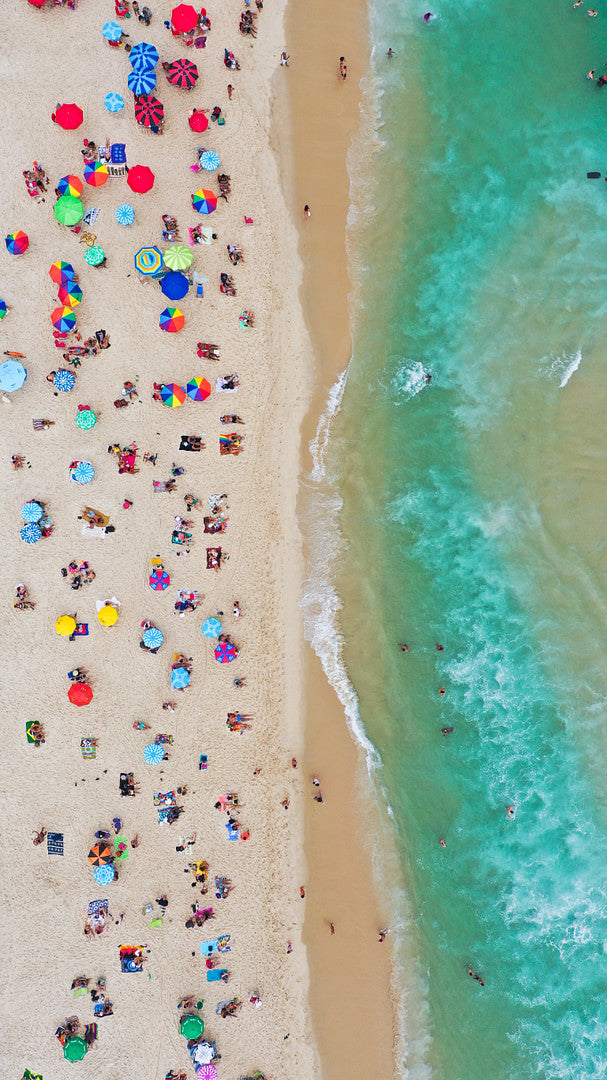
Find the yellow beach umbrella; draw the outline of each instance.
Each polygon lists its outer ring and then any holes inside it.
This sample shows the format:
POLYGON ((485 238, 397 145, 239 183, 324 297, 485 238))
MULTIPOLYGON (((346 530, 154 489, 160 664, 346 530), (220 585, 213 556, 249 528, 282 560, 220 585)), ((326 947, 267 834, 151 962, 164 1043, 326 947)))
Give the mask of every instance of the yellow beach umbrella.
POLYGON ((55 631, 61 636, 68 637, 72 635, 76 628, 76 622, 72 616, 67 615, 63 615, 58 617, 55 623, 55 631))
POLYGON ((116 608, 110 605, 105 605, 98 611, 98 619, 101 625, 108 627, 114 625, 118 618, 118 613, 116 608))

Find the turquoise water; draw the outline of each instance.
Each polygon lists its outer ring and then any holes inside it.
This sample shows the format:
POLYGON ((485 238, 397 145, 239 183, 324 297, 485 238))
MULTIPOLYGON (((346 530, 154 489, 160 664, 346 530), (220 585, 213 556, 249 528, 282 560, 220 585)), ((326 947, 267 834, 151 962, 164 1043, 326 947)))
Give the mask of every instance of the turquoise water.
POLYGON ((358 701, 347 700, 351 720, 359 716, 382 764, 376 777, 391 808, 408 904, 395 919, 409 994, 403 1008, 403 1071, 437 1080, 587 1080, 607 1076, 607 811, 604 761, 607 748, 607 468, 605 330, 607 326, 607 185, 585 173, 607 170, 607 95, 584 77, 607 59, 606 6, 594 20, 568 2, 536 5, 520 0, 436 0, 437 20, 426 26, 424 8, 374 0, 371 9, 379 149, 353 156, 353 264, 358 285, 352 362, 323 463, 333 488, 317 469, 323 540, 334 544, 336 522, 345 544, 317 593, 315 641, 335 682, 341 679, 326 622, 340 596, 343 660, 358 701), (468 963, 484 977, 484 988, 467 976, 468 963))

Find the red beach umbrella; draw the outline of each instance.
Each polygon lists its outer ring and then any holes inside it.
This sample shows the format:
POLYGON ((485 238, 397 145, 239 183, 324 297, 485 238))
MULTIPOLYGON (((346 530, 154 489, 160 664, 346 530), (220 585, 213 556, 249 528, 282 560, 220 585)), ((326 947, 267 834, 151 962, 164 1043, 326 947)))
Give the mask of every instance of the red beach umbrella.
POLYGON ((81 108, 73 103, 68 104, 63 104, 59 107, 54 115, 55 122, 65 129, 70 130, 78 128, 83 122, 83 112, 81 108))
POLYGON ((170 64, 167 73, 167 78, 170 83, 184 89, 192 89, 199 77, 198 66, 188 59, 184 58, 175 61, 170 64))
POLYGON ((91 687, 85 683, 74 683, 70 688, 68 692, 69 701, 79 707, 89 704, 94 696, 91 687))
POLYGON ((180 4, 173 9, 171 16, 171 23, 174 30, 178 32, 188 32, 194 29, 198 20, 198 15, 195 9, 192 5, 184 4, 180 4))
POLYGON ((149 94, 135 96, 135 115, 137 122, 140 126, 145 126, 149 127, 158 125, 164 119, 164 109, 162 104, 155 96, 149 94))
POLYGON ((189 118, 189 126, 193 131, 201 133, 207 130, 208 126, 208 120, 205 114, 200 111, 195 111, 189 118))
POLYGON ((31 6, 38 7, 36 8, 41 8, 46 2, 46 0, 28 0, 31 6))
POLYGON ((128 186, 135 192, 144 193, 150 190, 153 186, 155 177, 152 171, 146 166, 136 165, 129 170, 127 178, 128 186))

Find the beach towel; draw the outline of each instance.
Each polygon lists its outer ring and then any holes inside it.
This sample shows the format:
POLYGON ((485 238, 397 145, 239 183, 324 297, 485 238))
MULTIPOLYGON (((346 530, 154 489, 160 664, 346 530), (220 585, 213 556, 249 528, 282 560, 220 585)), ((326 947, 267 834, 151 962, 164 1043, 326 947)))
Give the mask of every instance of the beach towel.
POLYGON ((39 721, 29 721, 25 723, 27 742, 34 744, 38 744, 45 741, 41 737, 39 731, 39 721))
POLYGON ((72 637, 79 636, 88 636, 89 632, 89 625, 85 623, 77 623, 76 628, 73 633, 72 637))
POLYGON ((63 856, 64 852, 64 839, 63 834, 49 832, 47 835, 47 851, 49 855, 54 854, 63 856))
POLYGON ((207 981, 212 982, 217 981, 221 981, 223 975, 228 974, 227 969, 211 969, 207 971, 207 981))
POLYGON ((144 946, 120 946, 120 953, 121 971, 127 973, 143 971, 143 961, 142 957, 144 946))
POLYGON ((157 734, 154 740, 156 744, 161 745, 173 745, 174 739, 173 735, 165 734, 157 734))
POLYGON ((99 216, 100 210, 94 207, 90 207, 83 216, 83 221, 89 225, 93 225, 99 216))
POLYGON ((42 1074, 38 1074, 32 1073, 29 1069, 25 1069, 22 1080, 43 1080, 42 1074))
POLYGON ((154 794, 154 805, 158 807, 168 807, 176 805, 175 790, 166 793, 156 792, 154 794))
POLYGON ((218 951, 216 938, 208 941, 200 943, 200 952, 203 957, 209 956, 214 952, 218 951))
POLYGON ((97 747, 95 738, 82 738, 80 743, 82 756, 85 759, 95 759, 97 747))
POLYGON ((125 860, 129 856, 128 843, 125 837, 117 834, 114 840, 116 859, 125 860), (122 846, 122 850, 118 850, 120 846, 122 846))
POLYGON ((113 164, 122 164, 126 163, 126 153, 125 144, 113 143, 111 149, 111 160, 113 164))
POLYGON ((96 1041, 98 1036, 98 1027, 97 1023, 93 1022, 85 1025, 85 1037, 88 1043, 88 1037, 92 1037, 92 1041, 96 1041))
POLYGON ((73 995, 74 998, 84 995, 88 994, 89 992, 87 988, 85 987, 80 987, 76 989, 75 988, 73 995))
POLYGON ((238 840, 239 836, 239 831, 237 825, 231 825, 230 823, 226 823, 226 828, 228 831, 228 840, 233 841, 238 840))
POLYGON ((102 912, 107 914, 109 907, 109 900, 105 899, 100 899, 88 903, 88 914, 91 915, 102 912))
POLYGON ((227 383, 230 379, 229 377, 218 376, 215 382, 216 388, 216 392, 229 393, 238 393, 238 387, 230 387, 223 384, 227 383))

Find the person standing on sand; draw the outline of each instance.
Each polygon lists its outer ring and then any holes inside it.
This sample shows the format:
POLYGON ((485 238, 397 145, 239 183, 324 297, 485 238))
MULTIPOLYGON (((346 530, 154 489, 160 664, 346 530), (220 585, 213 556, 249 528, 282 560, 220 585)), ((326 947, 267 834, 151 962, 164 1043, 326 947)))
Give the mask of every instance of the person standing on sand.
POLYGON ((303 211, 305 217, 309 219, 311 215, 310 205, 306 204, 303 211))
POLYGON ((283 50, 281 54, 280 60, 281 66, 288 66, 288 62, 290 58, 291 57, 287 54, 286 50, 283 50))
POLYGON ((345 80, 347 77, 347 67, 344 56, 339 57, 339 74, 342 80, 345 80))
POLYGON ((378 939, 379 943, 383 943, 386 937, 389 932, 389 928, 386 928, 379 931, 378 939))

